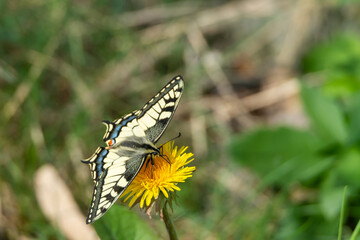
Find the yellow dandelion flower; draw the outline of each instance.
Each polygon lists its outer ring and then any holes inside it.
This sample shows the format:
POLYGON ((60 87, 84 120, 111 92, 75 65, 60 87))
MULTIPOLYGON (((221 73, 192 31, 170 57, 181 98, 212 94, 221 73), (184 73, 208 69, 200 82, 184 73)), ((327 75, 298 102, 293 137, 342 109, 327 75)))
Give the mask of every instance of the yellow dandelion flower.
POLYGON ((154 166, 150 164, 143 166, 133 181, 126 190, 123 195, 128 197, 123 201, 125 202, 130 199, 129 206, 131 207, 136 202, 140 202, 140 208, 144 208, 144 203, 148 208, 152 202, 157 199, 161 193, 165 198, 169 198, 169 191, 174 193, 174 190, 181 191, 177 184, 184 181, 188 178, 192 177, 192 172, 195 171, 195 166, 187 167, 186 165, 193 161, 193 153, 185 153, 188 147, 182 147, 179 149, 175 146, 173 142, 169 142, 162 146, 161 152, 165 157, 155 156, 153 160, 154 166))

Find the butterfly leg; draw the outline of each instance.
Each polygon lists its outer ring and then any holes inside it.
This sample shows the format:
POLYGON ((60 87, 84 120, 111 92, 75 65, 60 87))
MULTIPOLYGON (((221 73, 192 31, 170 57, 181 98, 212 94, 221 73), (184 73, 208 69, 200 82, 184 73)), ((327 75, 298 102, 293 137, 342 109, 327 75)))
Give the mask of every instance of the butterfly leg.
POLYGON ((153 156, 151 155, 149 155, 148 160, 147 160, 145 168, 147 168, 149 163, 151 163, 151 164, 154 169, 154 163, 153 156))
POLYGON ((145 167, 146 168, 147 168, 149 163, 151 163, 152 167, 151 175, 155 169, 154 156, 156 154, 149 154, 145 167))
POLYGON ((168 158, 167 155, 160 154, 159 156, 162 158, 170 165, 169 172, 171 172, 171 162, 168 158))
POLYGON ((168 155, 163 154, 163 146, 161 146, 159 147, 160 153, 159 151, 159 156, 165 160, 166 162, 170 164, 171 167, 171 162, 167 156, 168 155))
POLYGON ((169 162, 169 165, 171 165, 171 161, 168 159, 167 155, 160 154, 159 156, 164 159, 168 164, 169 162))

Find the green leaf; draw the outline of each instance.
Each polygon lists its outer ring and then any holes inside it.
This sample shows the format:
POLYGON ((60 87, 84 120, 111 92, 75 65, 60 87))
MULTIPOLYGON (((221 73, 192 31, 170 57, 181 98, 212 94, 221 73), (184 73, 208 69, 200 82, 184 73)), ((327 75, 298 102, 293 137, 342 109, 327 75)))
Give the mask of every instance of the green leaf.
MULTIPOLYGON (((323 181, 321 186, 319 200, 321 210, 325 218, 329 221, 337 220, 339 217, 341 211, 342 203, 344 196, 344 186, 347 184, 340 183, 338 173, 336 172, 336 168, 333 168, 326 177, 323 181)), ((349 189, 350 196, 353 190, 349 189)))
POLYGON ((131 240, 133 239, 140 240, 144 240, 161 239, 149 226, 134 213, 127 208, 119 205, 114 205, 103 217, 94 223, 94 226, 99 236, 103 240, 107 240, 114 239, 112 240, 123 239, 131 240))
POLYGON ((360 48, 359 35, 352 33, 344 33, 333 37, 321 43, 310 50, 308 54, 304 57, 303 66, 303 70, 306 72, 322 71, 327 69, 334 70, 341 70, 345 72, 350 72, 354 71, 354 73, 358 71, 357 68, 360 61, 360 48))
POLYGON ((352 93, 355 93, 360 90, 360 42, 358 33, 345 32, 331 37, 320 43, 308 51, 303 60, 302 64, 304 73, 321 71, 321 73, 326 80, 324 83, 324 91, 332 96, 346 96, 352 93))
POLYGON ((329 220, 333 220, 336 218, 338 218, 340 213, 342 202, 344 191, 343 187, 338 187, 336 188, 326 188, 321 192, 320 199, 320 206, 322 211, 325 218, 329 220))
POLYGON ((355 93, 357 93, 360 89, 360 82, 358 78, 357 80, 357 76, 352 75, 347 72, 341 72, 331 71, 331 73, 327 74, 327 80, 322 87, 323 88, 326 95, 333 97, 346 97, 350 96, 355 93))
POLYGON ((297 130, 286 127, 281 127, 276 129, 259 129, 247 134, 238 136, 233 139, 229 147, 230 153, 234 160, 252 169, 265 179, 265 184, 277 183, 283 185, 287 185, 299 180, 307 180, 313 178, 328 168, 332 161, 329 159, 324 159, 315 154, 321 145, 310 132, 297 130))
POLYGON ((330 142, 344 143, 347 138, 347 131, 345 123, 344 118, 340 109, 333 101, 325 97, 323 93, 318 89, 312 88, 302 85, 302 97, 305 109, 309 116, 314 126, 316 131, 320 134, 325 143, 330 142))
POLYGON ((353 148, 348 150, 337 160, 337 164, 333 170, 336 174, 338 178, 337 182, 339 182, 344 185, 347 185, 360 188, 360 152, 357 148, 353 148))
POLYGON ((351 105, 349 111, 349 142, 351 143, 358 142, 360 139, 360 95, 359 93, 350 99, 351 103, 349 104, 351 105))
POLYGON ((301 206, 285 205, 286 210, 283 214, 278 223, 281 227, 275 230, 275 236, 270 238, 264 238, 267 239, 273 239, 302 240, 306 239, 315 240, 325 239, 328 238, 323 236, 330 236, 329 239, 334 239, 334 237, 330 237, 336 235, 338 228, 338 219, 331 221, 324 221, 324 217, 322 216, 318 205, 312 204, 306 204, 301 206))

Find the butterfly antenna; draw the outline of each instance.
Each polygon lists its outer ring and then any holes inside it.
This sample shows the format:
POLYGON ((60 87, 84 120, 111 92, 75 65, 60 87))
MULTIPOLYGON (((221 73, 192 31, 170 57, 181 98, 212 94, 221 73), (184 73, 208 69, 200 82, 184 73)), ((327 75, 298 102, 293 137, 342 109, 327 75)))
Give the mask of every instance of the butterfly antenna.
POLYGON ((162 149, 163 145, 167 144, 167 143, 175 140, 181 137, 181 132, 179 132, 178 136, 175 137, 170 140, 169 140, 163 144, 162 144, 157 148, 162 149))

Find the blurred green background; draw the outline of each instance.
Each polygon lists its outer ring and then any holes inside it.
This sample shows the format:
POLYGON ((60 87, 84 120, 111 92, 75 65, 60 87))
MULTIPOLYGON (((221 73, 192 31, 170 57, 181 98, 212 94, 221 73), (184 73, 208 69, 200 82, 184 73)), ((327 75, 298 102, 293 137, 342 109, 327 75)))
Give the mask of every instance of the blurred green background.
MULTIPOLYGON (((175 115, 160 143, 173 138, 179 131, 183 134, 176 144, 188 145, 195 156, 194 165, 198 168, 193 177, 180 186, 179 203, 172 216, 180 239, 336 239, 339 234, 339 225, 344 186, 348 185, 342 228, 342 239, 356 239, 354 231, 360 217, 360 3, 355 0, 304 0, 180 1, 164 0, 160 1, 38 0, 0 1, 0 239, 65 239, 70 238, 58 225, 48 218, 40 206, 34 181, 37 170, 46 163, 55 166, 61 178, 71 190, 72 195, 84 216, 87 212, 93 185, 87 165, 80 163, 81 159, 88 158, 101 143, 105 127, 101 125, 101 120, 112 120, 139 108, 175 75, 181 74, 185 81, 185 92, 175 115)), ((141 211, 113 207, 108 214, 129 223, 121 226, 121 221, 109 223, 125 239, 167 238, 166 231, 158 216, 150 220, 141 211), (126 230, 136 225, 130 232, 126 230)), ((101 238, 108 239, 106 233, 98 233, 101 238)))

